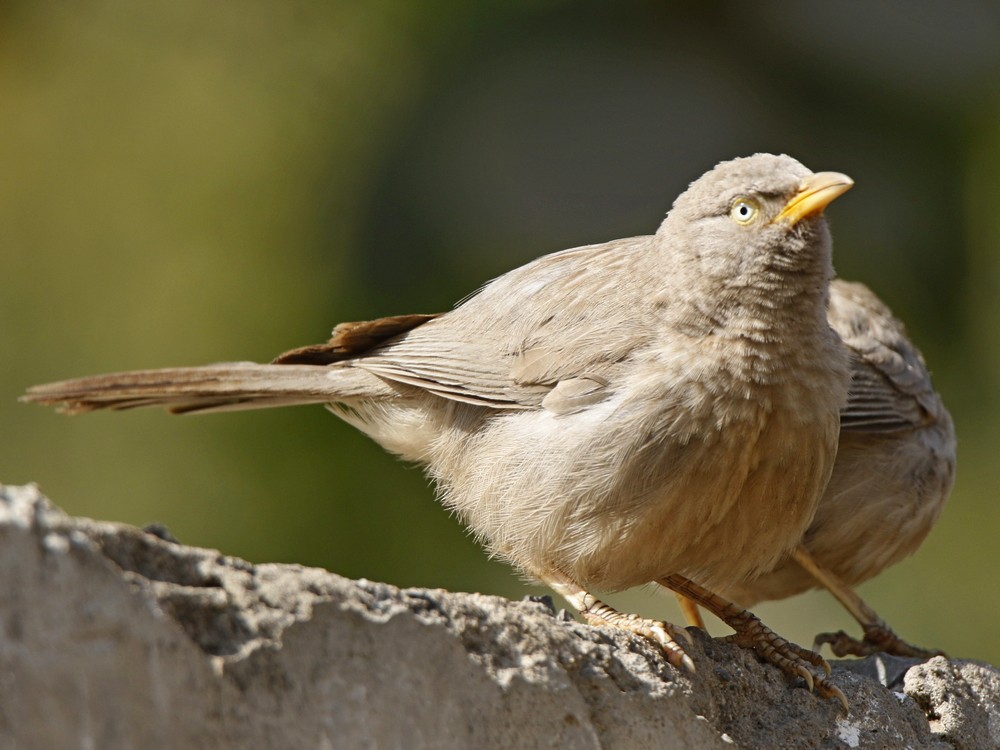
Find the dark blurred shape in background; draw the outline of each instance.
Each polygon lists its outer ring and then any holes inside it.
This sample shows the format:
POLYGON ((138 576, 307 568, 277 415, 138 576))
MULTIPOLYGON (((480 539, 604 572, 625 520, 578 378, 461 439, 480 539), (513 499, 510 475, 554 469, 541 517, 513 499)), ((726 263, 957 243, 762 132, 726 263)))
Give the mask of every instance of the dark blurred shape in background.
MULTIPOLYGON (((758 151, 788 152, 812 168, 848 172, 858 187, 831 211, 838 272, 869 284, 906 321, 957 421, 960 443, 958 484, 941 522, 917 556, 864 587, 862 592, 904 637, 960 655, 1000 662, 994 628, 1000 609, 994 576, 1000 505, 996 500, 1000 362, 1000 6, 990 2, 778 3, 631 3, 615 11, 597 2, 249 2, 236 6, 183 1, 142 3, 35 0, 0 5, 0 479, 11 484, 33 480, 71 513, 140 524, 159 519, 181 540, 260 561, 293 561, 394 583, 523 595, 529 592, 506 567, 490 562, 436 503, 420 472, 403 466, 319 408, 171 419, 160 413, 101 414, 71 419, 15 402, 28 384, 112 370, 270 357, 290 347, 322 341, 337 321, 444 309, 489 278, 545 252, 654 230, 680 189, 719 160, 758 151)), ((758 610, 778 630, 799 642, 850 623, 829 597, 814 594, 758 610)), ((678 617, 670 602, 638 592, 616 598, 651 615, 678 617)))

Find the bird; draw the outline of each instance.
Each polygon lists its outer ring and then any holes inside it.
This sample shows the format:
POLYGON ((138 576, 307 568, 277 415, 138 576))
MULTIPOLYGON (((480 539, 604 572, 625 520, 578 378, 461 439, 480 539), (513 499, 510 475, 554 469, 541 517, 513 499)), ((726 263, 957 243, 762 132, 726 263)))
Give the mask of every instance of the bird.
POLYGON ((459 517, 490 553, 562 595, 590 624, 620 628, 653 640, 674 667, 696 669, 680 642, 690 635, 676 625, 615 610, 594 595, 659 582, 717 613, 736 629, 738 642, 823 694, 843 699, 823 658, 778 636, 750 613, 733 607, 713 592, 772 570, 798 544, 810 523, 833 468, 850 377, 847 351, 827 320, 833 244, 823 209, 854 184, 842 172, 812 172, 791 156, 760 153, 719 163, 683 190, 655 233, 551 253, 503 274, 444 314, 406 315, 339 324, 326 343, 294 349, 265 364, 246 362, 108 374, 34 386, 22 398, 71 412, 161 405, 176 414, 319 403, 393 453, 426 468, 444 505, 459 517))
MULTIPOLYGON (((721 589, 718 593, 746 608, 762 601, 784 599, 820 586, 830 591, 864 629, 862 639, 853 638, 843 631, 818 634, 815 644, 828 643, 836 656, 864 656, 879 651, 900 656, 927 658, 944 652, 915 646, 901 639, 852 589, 913 553, 927 537, 950 494, 957 469, 955 424, 933 384, 923 356, 907 335, 906 328, 883 301, 862 283, 833 279, 827 318, 850 352, 851 382, 847 402, 842 412, 839 447, 834 470, 814 518, 798 546, 770 572, 721 589)), ((683 613, 692 625, 705 627, 695 604, 682 600, 683 613)))

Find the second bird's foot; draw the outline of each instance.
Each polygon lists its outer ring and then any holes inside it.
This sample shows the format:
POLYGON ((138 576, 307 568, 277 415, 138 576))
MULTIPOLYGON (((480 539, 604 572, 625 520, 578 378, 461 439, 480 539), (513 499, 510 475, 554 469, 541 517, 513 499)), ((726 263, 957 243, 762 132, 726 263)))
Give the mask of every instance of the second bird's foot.
POLYGON ((930 658, 936 656, 945 656, 944 651, 927 649, 911 644, 897 636, 888 626, 872 625, 864 627, 865 634, 863 639, 858 639, 841 630, 835 633, 822 633, 816 636, 813 647, 818 648, 827 643, 837 657, 853 656, 865 657, 878 652, 903 657, 930 658))

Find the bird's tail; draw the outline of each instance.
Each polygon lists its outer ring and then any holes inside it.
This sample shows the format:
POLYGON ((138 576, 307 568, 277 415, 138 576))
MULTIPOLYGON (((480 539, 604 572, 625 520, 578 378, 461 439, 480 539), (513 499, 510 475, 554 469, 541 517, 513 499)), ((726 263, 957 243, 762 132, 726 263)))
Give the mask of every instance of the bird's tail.
POLYGON ((258 364, 247 362, 237 362, 195 367, 121 372, 33 386, 21 397, 22 401, 57 406, 63 413, 79 413, 103 409, 124 409, 160 405, 172 413, 239 410, 340 401, 388 395, 389 385, 375 376, 357 368, 337 366, 258 364))

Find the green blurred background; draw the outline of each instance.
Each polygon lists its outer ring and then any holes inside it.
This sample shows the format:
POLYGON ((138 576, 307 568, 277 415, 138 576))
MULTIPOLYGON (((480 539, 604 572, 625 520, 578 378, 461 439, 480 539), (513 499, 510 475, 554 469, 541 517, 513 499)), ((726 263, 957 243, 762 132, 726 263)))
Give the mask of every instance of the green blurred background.
MULTIPOLYGON (((138 524, 161 520, 183 541, 255 560, 297 562, 397 584, 490 592, 516 597, 532 592, 506 566, 490 561, 436 502, 425 480, 318 407, 178 419, 146 411, 70 418, 15 401, 29 384, 104 371, 270 357, 286 349, 323 340, 336 321, 445 309, 485 280, 545 252, 654 230, 680 189, 719 160, 760 150, 791 153, 812 168, 849 172, 858 186, 831 209, 838 273, 867 282, 908 322, 956 419, 960 440, 959 482, 940 523, 918 554, 862 588, 862 593, 905 637, 961 655, 1000 662, 996 569, 1000 508, 996 500, 1000 365, 1000 6, 992 2, 777 3, 696 3, 500 2, 143 2, 27 0, 0 4, 0 473, 5 483, 35 482, 70 513, 138 524)), ((813 594, 758 609, 779 632, 806 644, 818 630, 853 626, 829 596, 813 594)), ((612 598, 622 606, 676 619, 673 599, 641 591, 612 598)))

